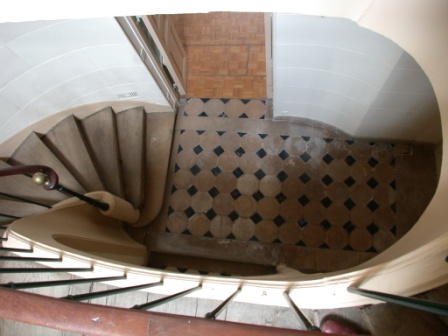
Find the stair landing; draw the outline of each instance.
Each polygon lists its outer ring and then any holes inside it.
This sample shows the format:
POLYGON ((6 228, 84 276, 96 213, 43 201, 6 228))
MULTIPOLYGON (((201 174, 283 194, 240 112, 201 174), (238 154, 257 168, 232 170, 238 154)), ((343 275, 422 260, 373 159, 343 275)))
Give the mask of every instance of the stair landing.
MULTIPOLYGON (((179 112, 171 157, 170 182, 164 209, 158 220, 149 227, 147 242, 150 250, 159 253, 185 257, 200 258, 273 266, 283 264, 306 273, 335 271, 356 265, 373 257, 394 243, 410 229, 431 199, 437 183, 433 148, 426 146, 355 140, 331 127, 309 121, 268 121, 266 100, 208 99, 191 98, 179 112)), ((162 266, 160 260, 152 264, 162 266)))

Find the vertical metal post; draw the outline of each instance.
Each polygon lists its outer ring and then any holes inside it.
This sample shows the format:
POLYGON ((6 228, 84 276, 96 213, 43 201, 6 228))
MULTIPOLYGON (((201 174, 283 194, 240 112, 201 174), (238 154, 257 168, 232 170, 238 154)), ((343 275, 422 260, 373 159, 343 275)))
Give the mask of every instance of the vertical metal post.
POLYGON ((205 318, 213 319, 217 318, 215 317, 220 314, 222 310, 224 310, 234 299, 241 291, 241 288, 238 288, 235 292, 219 305, 217 308, 210 312, 206 313, 205 318))
POLYGON ((295 304, 290 297, 288 292, 284 291, 283 294, 290 307, 294 310, 299 319, 305 326, 308 331, 320 331, 320 329, 319 328, 314 326, 303 313, 295 304))
POLYGON ((176 299, 187 295, 202 288, 202 284, 197 285, 199 286, 177 293, 173 295, 169 296, 143 304, 133 306, 131 309, 146 310, 171 301, 176 300, 176 299))

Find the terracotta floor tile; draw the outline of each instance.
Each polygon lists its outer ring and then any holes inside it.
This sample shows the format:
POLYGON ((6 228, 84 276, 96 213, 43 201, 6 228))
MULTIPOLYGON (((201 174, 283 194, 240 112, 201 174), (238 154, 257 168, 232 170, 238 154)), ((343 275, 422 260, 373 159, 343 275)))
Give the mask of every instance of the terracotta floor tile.
POLYGON ((229 193, 233 191, 236 187, 237 179, 232 173, 224 173, 226 172, 219 174, 216 179, 216 188, 222 193, 229 193))
POLYGON ((219 165, 219 160, 215 153, 212 151, 205 151, 196 156, 197 157, 196 164, 201 168, 205 170, 210 170, 215 167, 219 165))
POLYGON ((283 243, 293 245, 300 241, 302 238, 302 231, 298 224, 296 223, 288 222, 284 224, 279 228, 279 238, 283 243))
POLYGON ((302 239, 306 246, 313 247, 319 247, 325 240, 325 233, 323 229, 319 226, 313 225, 308 225, 307 227, 302 230, 302 239))
POLYGON ((257 208, 257 203, 253 198, 252 196, 246 196, 244 195, 240 197, 235 201, 235 210, 238 214, 239 215, 243 217, 248 217, 252 216, 255 212, 257 208))
POLYGON ((186 190, 189 186, 193 184, 194 180, 194 177, 189 170, 185 169, 181 169, 174 175, 173 180, 173 185, 177 188, 186 190))
POLYGON ((280 205, 276 199, 272 197, 265 197, 258 201, 257 210, 258 214, 264 219, 273 219, 280 214, 280 205))
POLYGON ((325 232, 325 243, 332 249, 342 249, 347 245, 349 241, 348 238, 348 234, 344 228, 338 226, 334 226, 330 228, 325 232))
POLYGON ((354 231, 350 233, 349 239, 350 245, 355 251, 367 251, 372 245, 372 237, 367 230, 361 229, 355 229, 354 231))
POLYGON ((237 155, 233 152, 225 152, 219 156, 218 159, 218 165, 223 172, 233 172, 238 166, 238 159, 237 155))
POLYGON ((279 228, 271 221, 267 220, 263 220, 256 225, 255 234, 255 235, 260 242, 265 243, 271 243, 277 239, 279 234, 279 228))
POLYGON ((222 215, 227 215, 231 213, 231 212, 235 210, 235 207, 233 198, 228 194, 220 193, 215 198, 214 197, 212 202, 213 208, 217 214, 222 215))
POLYGON ((255 152, 259 150, 262 146, 262 140, 258 134, 252 133, 246 133, 248 134, 244 135, 241 141, 241 145, 243 149, 247 152, 255 152))
POLYGON ((205 132, 199 136, 199 143, 203 150, 211 152, 212 151, 219 145, 220 145, 221 141, 220 137, 217 132, 213 131, 207 131, 205 132))
POLYGON ((280 136, 274 135, 270 135, 266 137, 265 137, 262 142, 262 148, 270 155, 278 155, 284 147, 284 141, 280 136))
POLYGON ((239 160, 239 166, 243 171, 245 173, 249 174, 253 174, 261 168, 261 164, 262 162, 255 153, 251 152, 244 154, 239 160))
POLYGON ((170 205, 174 210, 183 211, 190 205, 191 200, 190 196, 186 190, 177 190, 171 195, 170 200, 170 205))
POLYGON ((209 232, 210 224, 210 220, 203 214, 196 214, 191 218, 190 219, 188 225, 188 229, 191 234, 195 236, 200 237, 204 235, 208 230, 209 232))
POLYGON ((233 222, 226 216, 217 216, 211 220, 210 225, 210 231, 214 237, 219 238, 225 238, 230 234, 231 234, 233 226, 233 222))
POLYGON ((198 191, 209 191, 215 184, 215 177, 211 172, 207 170, 204 170, 200 172, 194 177, 194 184, 198 191))
POLYGON ((259 180, 253 175, 248 174, 244 174, 244 175, 237 179, 237 189, 244 195, 252 195, 259 190, 259 180))
POLYGON ((174 212, 168 216, 167 226, 171 233, 181 233, 187 228, 188 224, 188 219, 184 213, 183 212, 176 211, 174 212))
POLYGON ((237 239, 246 241, 253 237, 255 233, 255 225, 251 219, 239 217, 236 221, 233 227, 232 232, 236 238, 237 239))
POLYGON ((288 199, 283 202, 282 202, 280 207, 281 211, 280 213, 285 220, 289 222, 298 222, 298 221, 303 214, 303 209, 299 202, 295 199, 288 199))
POLYGON ((264 196, 273 197, 274 197, 280 193, 281 189, 281 183, 277 176, 270 175, 266 175, 260 180, 259 189, 263 194, 264 196))
POLYGON ((208 210, 212 207, 212 202, 213 200, 211 196, 206 192, 198 192, 192 196, 191 199, 191 207, 197 212, 204 212, 208 210))

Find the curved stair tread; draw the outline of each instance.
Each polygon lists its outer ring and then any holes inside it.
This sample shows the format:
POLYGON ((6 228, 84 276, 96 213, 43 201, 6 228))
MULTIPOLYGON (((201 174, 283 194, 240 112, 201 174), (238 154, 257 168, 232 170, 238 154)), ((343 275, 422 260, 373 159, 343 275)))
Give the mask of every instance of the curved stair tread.
POLYGON ((0 203, 0 213, 1 213, 18 217, 23 217, 30 216, 35 214, 47 209, 45 207, 34 204, 23 202, 12 200, 2 199, 0 203))
POLYGON ((137 223, 132 225, 133 227, 145 226, 155 219, 161 210, 164 199, 169 162, 174 128, 175 113, 167 112, 168 113, 146 114, 146 133, 145 156, 145 195, 144 204, 142 207, 140 219, 137 223))
MULTIPOLYGON (((6 176, 1 178, 0 188, 0 192, 14 196, 19 197, 46 205, 50 206, 56 203, 68 198, 67 196, 59 192, 55 191, 49 191, 44 189, 40 186, 37 186, 29 177, 22 175, 16 175, 12 176, 6 176)), ((5 162, 0 160, 0 169, 10 167, 11 165, 5 162)))
POLYGON ((73 115, 71 115, 61 121, 42 137, 42 140, 66 167, 83 187, 86 191, 93 191, 104 190, 104 187, 87 149, 75 119, 73 115))
POLYGON ((144 162, 145 154, 144 150, 145 128, 145 115, 143 107, 138 107, 116 113, 117 129, 121 159, 121 165, 123 176, 124 198, 134 206, 134 208, 139 208, 144 199, 144 162))
POLYGON ((119 197, 123 197, 123 189, 121 176, 120 157, 115 117, 111 107, 107 107, 79 121, 85 142, 98 173, 102 180, 107 191, 119 197))
POLYGON ((64 186, 73 190, 79 193, 85 193, 84 189, 62 163, 41 140, 37 134, 33 132, 25 140, 12 155, 8 162, 15 165, 43 165, 48 166, 54 170, 55 170, 59 177, 59 183, 64 186))

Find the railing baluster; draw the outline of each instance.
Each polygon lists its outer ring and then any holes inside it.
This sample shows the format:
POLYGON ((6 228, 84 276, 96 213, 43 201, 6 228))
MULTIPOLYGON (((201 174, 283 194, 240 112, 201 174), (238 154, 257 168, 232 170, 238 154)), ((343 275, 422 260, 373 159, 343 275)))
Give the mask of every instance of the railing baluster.
POLYGON ((206 313, 205 318, 214 319, 221 313, 221 311, 225 309, 234 299, 241 291, 241 288, 239 288, 233 293, 215 309, 213 311, 206 313))
POLYGON ((3 197, 8 198, 26 203, 32 204, 40 206, 47 208, 51 208, 50 206, 37 202, 20 197, 0 192, 0 196, 3 197))
POLYGON ((424 311, 443 316, 448 316, 448 305, 446 304, 431 301, 417 298, 409 297, 404 297, 396 295, 384 293, 362 289, 353 287, 348 287, 348 292, 386 302, 404 306, 424 311))
POLYGON ((15 289, 25 289, 46 287, 61 286, 74 285, 87 283, 102 282, 106 282, 120 280, 124 280, 127 278, 125 274, 121 276, 110 277, 90 278, 83 279, 63 280, 49 281, 35 282, 13 283, 13 282, 5 284, 0 284, 0 287, 15 289))
POLYGON ((10 274, 13 273, 47 273, 68 272, 91 272, 95 269, 92 267, 88 268, 0 268, 0 273, 10 274))
POLYGON ((34 257, 25 257, 5 256, 0 256, 0 260, 15 261, 22 262, 20 261, 29 262, 62 262, 62 258, 54 258, 34 257))
POLYGON ((298 308, 289 295, 289 293, 285 291, 283 294, 290 307, 294 310, 299 319, 304 325, 308 331, 320 331, 320 329, 312 324, 299 308, 298 308))
POLYGON ((163 285, 163 281, 158 282, 128 287, 114 289, 95 292, 76 295, 69 295, 65 297, 61 297, 61 299, 65 299, 75 301, 83 301, 102 297, 107 296, 119 294, 153 287, 163 285))
POLYGON ((33 253, 33 249, 32 248, 28 249, 15 248, 1 247, 0 248, 0 252, 16 252, 29 253, 33 253))
POLYGON ((202 288, 202 284, 201 284, 196 287, 177 293, 163 298, 146 303, 138 305, 133 306, 131 309, 143 310, 147 310, 157 306, 177 299, 178 298, 185 296, 189 294, 202 288))

